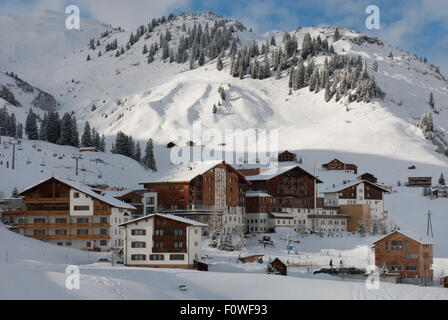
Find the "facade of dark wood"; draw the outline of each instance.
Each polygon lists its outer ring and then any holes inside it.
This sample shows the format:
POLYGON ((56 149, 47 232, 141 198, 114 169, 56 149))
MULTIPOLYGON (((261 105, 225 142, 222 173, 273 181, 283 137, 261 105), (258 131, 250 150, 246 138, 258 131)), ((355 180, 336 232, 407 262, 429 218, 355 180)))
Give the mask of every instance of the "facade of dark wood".
POLYGON ((287 276, 287 266, 281 261, 277 258, 275 258, 271 263, 272 267, 276 269, 281 275, 287 276))
POLYGON ((297 159, 297 157, 295 153, 292 153, 286 150, 278 155, 278 162, 295 162, 297 159))
POLYGON ((407 186, 412 187, 431 187, 432 185, 432 177, 409 177, 407 186))
POLYGON ((143 215, 143 204, 142 202, 144 190, 135 190, 120 196, 114 197, 117 199, 124 202, 129 204, 135 207, 136 209, 134 213, 136 215, 143 215))
POLYGON ((376 184, 378 181, 378 180, 373 174, 367 173, 362 174, 361 176, 357 177, 357 181, 358 180, 362 181, 363 180, 371 182, 376 184))
MULTIPOLYGON (((290 170, 282 173, 274 177, 263 180, 251 180, 252 184, 250 188, 253 191, 260 191, 265 192, 274 197, 270 205, 272 211, 281 212, 283 207, 288 208, 314 208, 314 182, 316 178, 314 177, 298 166, 296 166, 290 170)), ((318 178, 316 183, 322 183, 318 178)))
POLYGON ((193 208, 198 209, 200 208, 209 209, 217 205, 215 197, 216 175, 215 169, 225 169, 226 205, 232 207, 245 207, 245 199, 244 194, 249 184, 242 174, 228 164, 222 163, 189 181, 183 182, 159 182, 143 183, 146 190, 150 192, 157 192, 158 209, 163 210, 184 210, 193 208))
POLYGON ((322 168, 329 170, 345 171, 349 171, 355 173, 353 174, 357 174, 358 167, 354 164, 347 164, 337 159, 335 159, 327 163, 322 165, 322 168))

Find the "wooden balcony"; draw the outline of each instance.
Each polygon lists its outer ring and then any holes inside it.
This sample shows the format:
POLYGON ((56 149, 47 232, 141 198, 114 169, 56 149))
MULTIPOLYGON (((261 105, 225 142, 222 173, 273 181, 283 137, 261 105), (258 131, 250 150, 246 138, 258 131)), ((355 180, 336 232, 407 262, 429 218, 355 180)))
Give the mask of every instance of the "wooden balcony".
POLYGON ((110 235, 101 235, 97 234, 83 235, 76 235, 68 234, 66 235, 25 235, 28 237, 40 240, 54 240, 59 239, 63 240, 70 239, 75 240, 73 239, 82 240, 110 240, 110 235))
POLYGON ((50 203, 48 204, 62 203, 66 204, 70 203, 70 199, 69 197, 57 198, 34 198, 28 197, 24 199, 25 203, 34 204, 39 204, 50 203))
POLYGON ((30 229, 45 229, 52 228, 63 229, 84 228, 110 228, 110 224, 108 223, 67 223, 63 224, 53 223, 37 224, 30 223, 26 224, 20 224, 14 225, 19 228, 30 229))
POLYGON ((3 217, 9 216, 13 217, 14 216, 22 216, 26 213, 24 212, 26 211, 20 210, 16 211, 6 211, 1 213, 3 217))

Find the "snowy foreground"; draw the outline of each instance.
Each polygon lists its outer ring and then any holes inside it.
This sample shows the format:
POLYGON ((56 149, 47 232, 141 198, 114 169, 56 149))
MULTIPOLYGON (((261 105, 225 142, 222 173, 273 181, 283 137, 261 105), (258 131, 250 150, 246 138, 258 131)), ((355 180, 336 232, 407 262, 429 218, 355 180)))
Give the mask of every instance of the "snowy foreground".
MULTIPOLYGON (((424 287, 381 283, 379 290, 368 290, 363 281, 345 280, 327 275, 313 275, 311 271, 317 268, 289 268, 287 277, 264 274, 266 260, 270 257, 277 256, 292 263, 303 262, 312 262, 325 267, 331 257, 337 264, 341 258, 345 266, 365 267, 368 262, 374 259, 369 249, 369 245, 375 238, 359 239, 359 236, 353 235, 335 238, 319 238, 312 236, 298 239, 300 244, 294 244, 293 253, 289 254, 284 250, 285 233, 279 233, 274 236, 275 248, 264 248, 258 244, 257 238, 246 239, 247 248, 240 254, 265 254, 264 264, 253 263, 247 264, 236 263, 239 252, 227 253, 206 247, 207 240, 204 244, 204 255, 209 256, 210 272, 202 272, 189 270, 128 268, 123 266, 96 262, 102 254, 96 254, 58 247, 20 236, 7 230, 4 225, 0 225, 0 299, 245 299, 417 299, 448 299, 448 290, 440 287, 424 287), (68 290, 65 286, 66 278, 65 269, 68 264, 80 265, 80 290, 68 290), (188 291, 179 291, 179 285, 187 285, 188 291), (359 246, 353 246, 355 238, 359 246), (6 249, 9 256, 6 262, 6 249), (339 249, 321 249, 326 247, 339 249), (299 250, 299 254, 295 255, 295 250, 299 250)), ((448 271, 448 259, 435 259, 436 275, 443 270, 448 271)))

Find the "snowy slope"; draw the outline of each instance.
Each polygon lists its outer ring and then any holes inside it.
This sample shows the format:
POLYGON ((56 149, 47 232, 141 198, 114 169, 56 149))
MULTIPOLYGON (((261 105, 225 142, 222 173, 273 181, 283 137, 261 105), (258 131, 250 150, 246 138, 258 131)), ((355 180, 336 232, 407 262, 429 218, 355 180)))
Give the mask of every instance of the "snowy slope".
POLYGON ((83 158, 79 162, 79 174, 76 178, 75 171, 75 160, 71 158, 75 154, 79 154, 79 150, 73 147, 57 145, 41 141, 36 141, 22 140, 22 146, 16 146, 16 157, 15 170, 12 170, 12 146, 8 145, 9 138, 5 137, 1 137, 2 144, 0 144, 0 191, 9 197, 15 186, 19 191, 49 177, 54 176, 76 180, 89 184, 103 184, 107 185, 111 188, 115 187, 126 188, 130 190, 138 189, 141 178, 149 173, 137 162, 124 156, 109 153, 93 152, 86 152, 82 153, 83 158))
MULTIPOLYGON (((245 300, 284 299, 422 299, 448 299, 447 290, 439 287, 423 287, 382 283, 379 290, 368 290, 363 281, 345 281, 325 275, 315 275, 299 268, 289 268, 289 277, 284 277, 264 274, 265 265, 251 264, 236 264, 236 256, 204 250, 210 255, 211 271, 203 272, 190 270, 129 268, 118 265, 112 267, 110 263, 95 263, 101 255, 47 244, 30 238, 26 238, 9 231, 0 222, 0 299, 54 299, 58 300, 85 299, 101 300, 106 299, 125 300, 132 299, 184 299, 188 300, 205 299, 241 299, 245 300), (65 286, 67 277, 65 270, 68 265, 78 265, 80 269, 80 290, 67 290, 65 286), (179 291, 179 285, 187 285, 188 291, 179 291)), ((320 252, 317 248, 328 245, 328 241, 310 239, 306 251, 312 246, 317 252, 304 251, 303 258, 318 261, 320 265, 326 266, 329 257, 338 257, 339 252, 348 265, 364 265, 368 247, 360 247, 353 250, 324 250, 320 252)), ((283 259, 287 258, 280 248, 270 250, 271 255, 279 256, 283 259)), ((248 243, 249 252, 256 252, 256 245, 248 243)), ((338 241, 336 247, 344 243, 348 249, 347 243, 338 241)))

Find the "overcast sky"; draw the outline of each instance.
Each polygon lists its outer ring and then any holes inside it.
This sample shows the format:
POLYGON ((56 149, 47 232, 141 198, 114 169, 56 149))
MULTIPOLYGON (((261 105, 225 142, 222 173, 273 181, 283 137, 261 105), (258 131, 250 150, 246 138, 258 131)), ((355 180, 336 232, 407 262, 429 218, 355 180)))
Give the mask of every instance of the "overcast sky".
POLYGON ((29 13, 48 9, 52 10, 65 11, 65 7, 70 4, 78 5, 81 10, 81 16, 92 18, 105 22, 131 29, 150 20, 171 13, 212 11, 225 17, 237 18, 250 28, 259 33, 263 33, 270 30, 279 30, 290 31, 295 29, 300 25, 305 26, 318 25, 339 26, 376 36, 392 45, 416 54, 420 57, 427 57, 429 62, 440 66, 443 73, 448 77, 448 0, 334 0, 249 0, 245 1, 201 0, 94 0, 0 0, 0 15, 24 15, 29 13), (366 15, 365 10, 368 5, 376 5, 380 8, 381 30, 367 30, 365 26, 366 15))

